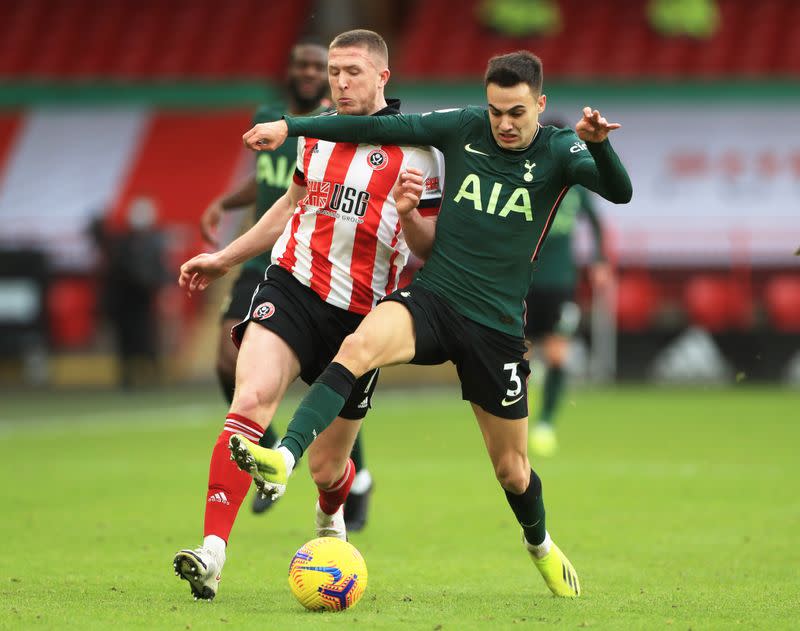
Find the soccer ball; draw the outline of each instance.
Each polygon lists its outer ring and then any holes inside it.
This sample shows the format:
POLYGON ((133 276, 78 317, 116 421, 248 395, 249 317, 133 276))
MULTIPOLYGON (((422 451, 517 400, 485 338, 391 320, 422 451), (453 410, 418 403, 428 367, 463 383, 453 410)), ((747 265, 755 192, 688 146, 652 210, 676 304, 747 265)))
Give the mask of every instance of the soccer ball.
POLYGON ((357 549, 349 543, 333 537, 324 537, 311 540, 300 548, 295 554, 290 564, 288 579, 292 593, 305 608, 315 611, 339 611, 355 606, 366 590, 368 577, 365 561, 357 549))

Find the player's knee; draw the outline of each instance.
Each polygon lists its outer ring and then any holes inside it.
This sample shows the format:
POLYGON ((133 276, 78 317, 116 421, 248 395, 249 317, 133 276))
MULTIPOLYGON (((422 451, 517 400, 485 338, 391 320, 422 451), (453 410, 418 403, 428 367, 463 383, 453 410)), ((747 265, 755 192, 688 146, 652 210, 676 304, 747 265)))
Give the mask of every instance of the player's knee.
POLYGON ((345 363, 350 370, 358 376, 363 375, 371 369, 372 353, 368 343, 364 336, 356 332, 346 337, 343 341, 337 354, 337 359, 345 363))
POLYGON ((547 362, 550 366, 558 368, 563 368, 566 363, 567 358, 567 354, 566 350, 563 351, 559 350, 559 351, 551 353, 547 359, 547 362))
POLYGON ((309 469, 313 480, 316 486, 321 489, 328 489, 341 479, 344 472, 346 462, 342 462, 337 458, 332 458, 328 457, 324 454, 309 454, 309 469))
POLYGON ((236 383, 231 410, 254 420, 261 417, 261 412, 265 409, 275 404, 274 397, 271 393, 250 383, 236 383))
POLYGON ((550 341, 550 343, 545 346, 545 357, 548 364, 557 367, 563 367, 567 360, 569 349, 569 344, 567 340, 558 338, 550 341))
POLYGON ((524 493, 530 481, 530 467, 525 457, 519 454, 509 454, 499 459, 495 465, 495 472, 498 481, 503 488, 511 493, 518 494, 524 493))

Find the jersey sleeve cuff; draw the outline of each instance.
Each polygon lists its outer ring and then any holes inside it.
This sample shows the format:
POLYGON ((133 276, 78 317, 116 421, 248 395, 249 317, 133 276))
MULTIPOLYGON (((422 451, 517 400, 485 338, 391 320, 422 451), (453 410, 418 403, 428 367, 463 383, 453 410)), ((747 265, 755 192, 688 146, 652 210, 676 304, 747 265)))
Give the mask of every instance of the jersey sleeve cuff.
POLYGON ((304 131, 302 128, 302 123, 296 118, 289 115, 284 115, 283 118, 287 125, 288 136, 293 137, 304 135, 304 131))
POLYGON ((435 198, 429 198, 420 200, 417 209, 421 216, 427 218, 438 216, 441 204, 441 200, 440 196, 435 198))

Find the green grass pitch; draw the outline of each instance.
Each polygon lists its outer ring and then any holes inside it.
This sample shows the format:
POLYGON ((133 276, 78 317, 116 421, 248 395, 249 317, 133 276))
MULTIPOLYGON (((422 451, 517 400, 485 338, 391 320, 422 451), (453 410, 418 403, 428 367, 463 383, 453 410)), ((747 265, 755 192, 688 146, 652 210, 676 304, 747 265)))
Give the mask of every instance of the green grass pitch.
MULTIPOLYGON (((245 504, 234 530, 219 595, 213 603, 193 602, 187 584, 173 577, 171 559, 177 549, 200 543, 208 457, 226 410, 212 387, 205 390, 159 394, 0 394, 0 629, 377 629, 512 629, 537 626, 621 629, 797 628, 800 618, 800 464, 800 397, 796 391, 772 389, 690 390, 631 388, 570 391, 560 419, 561 450, 555 458, 534 464, 543 480, 550 532, 578 569, 585 595, 576 602, 552 598, 521 546, 518 527, 491 470, 476 425, 456 390, 379 393, 365 432, 368 464, 377 483, 368 529, 351 537, 366 559, 370 574, 368 593, 354 610, 338 614, 308 614, 291 597, 285 576, 293 552, 312 536, 314 493, 304 464, 292 479, 288 493, 270 513, 256 518, 245 504)), ((290 409, 284 405, 276 423, 281 430, 290 409)))

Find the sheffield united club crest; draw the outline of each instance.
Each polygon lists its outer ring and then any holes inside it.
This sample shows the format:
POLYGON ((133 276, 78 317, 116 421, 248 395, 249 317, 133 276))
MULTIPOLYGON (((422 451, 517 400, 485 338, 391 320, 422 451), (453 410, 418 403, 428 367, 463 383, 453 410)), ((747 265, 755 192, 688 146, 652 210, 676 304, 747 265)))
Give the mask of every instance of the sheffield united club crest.
POLYGON ((374 170, 382 170, 387 166, 389 158, 386 152, 381 149, 376 149, 371 151, 370 151, 367 157, 367 161, 370 167, 374 170))
POLYGON ((259 321, 267 319, 275 313, 275 309, 274 305, 270 302, 264 302, 257 306, 254 310, 252 314, 252 318, 259 321))

